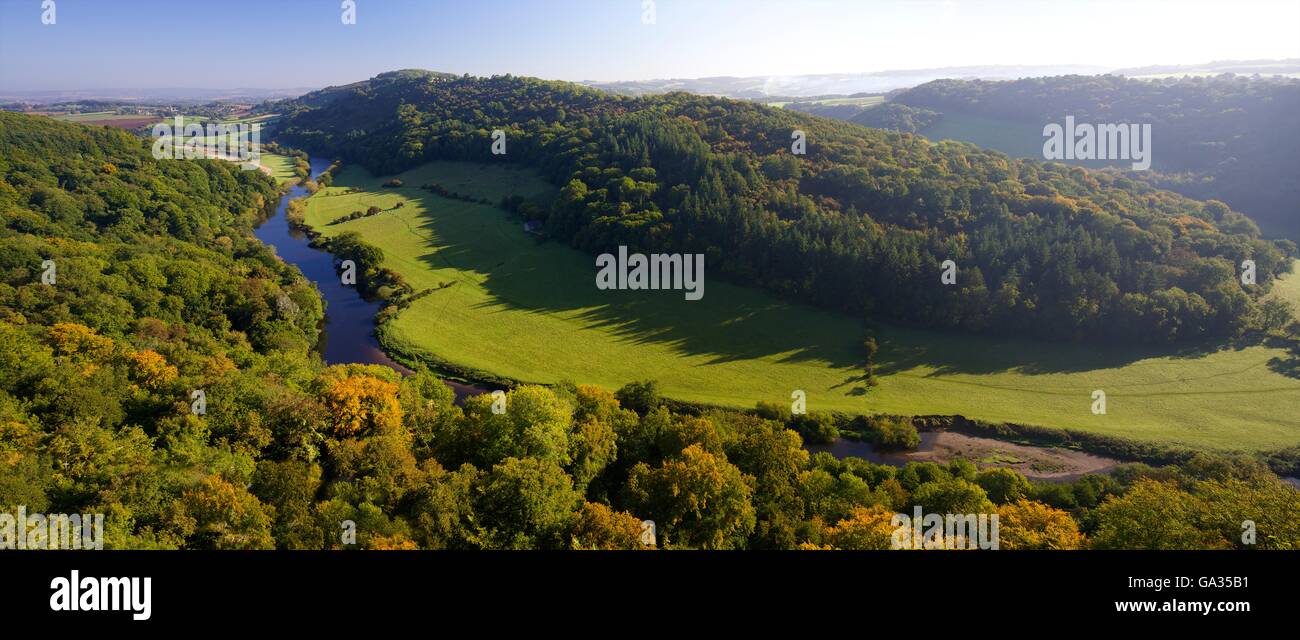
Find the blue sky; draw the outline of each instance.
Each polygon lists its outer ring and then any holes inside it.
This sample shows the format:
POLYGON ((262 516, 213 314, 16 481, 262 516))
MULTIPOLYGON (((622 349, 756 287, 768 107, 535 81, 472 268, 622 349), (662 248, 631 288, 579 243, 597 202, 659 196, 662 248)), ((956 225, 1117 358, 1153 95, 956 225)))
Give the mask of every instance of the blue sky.
POLYGON ((1206 62, 1211 60, 1300 57, 1300 0, 1157 1, 989 0, 655 0, 655 24, 642 24, 643 0, 357 0, 357 25, 341 24, 341 0, 55 0, 57 24, 41 25, 41 0, 0 0, 0 89, 21 90, 122 88, 263 88, 314 87, 360 80, 386 70, 415 67, 480 75, 510 73, 568 80, 625 80, 723 75, 778 75, 856 72, 982 64, 1088 64, 1113 67, 1206 62))

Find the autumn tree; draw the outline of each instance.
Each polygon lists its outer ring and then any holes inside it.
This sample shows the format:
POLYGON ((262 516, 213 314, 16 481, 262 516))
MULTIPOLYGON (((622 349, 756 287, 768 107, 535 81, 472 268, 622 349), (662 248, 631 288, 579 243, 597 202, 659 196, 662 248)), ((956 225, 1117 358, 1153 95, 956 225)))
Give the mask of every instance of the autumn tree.
POLYGON ((833 549, 861 551, 866 550, 888 550, 893 548, 893 534, 896 528, 890 521, 897 515, 891 510, 881 506, 855 508, 849 517, 840 521, 833 527, 826 530, 823 537, 824 543, 833 549))
POLYGON ((322 400, 329 411, 332 431, 336 437, 349 437, 399 431, 402 427, 402 410, 397 398, 398 384, 367 375, 349 375, 328 383, 322 393, 322 400))
POLYGON ((999 523, 999 548, 1010 550, 1044 549, 1059 550, 1080 549, 1084 541, 1076 523, 1067 512, 1040 503, 1022 499, 1001 504, 997 508, 999 523))
POLYGON ((1095 547, 1102 549, 1214 549, 1228 547, 1228 543, 1218 531, 1202 529, 1201 524, 1208 514, 1205 501, 1187 492, 1172 482, 1140 479, 1122 496, 1111 496, 1097 508, 1095 516, 1098 524, 1092 539, 1095 547))
POLYGON ((187 548, 226 550, 231 549, 274 549, 274 541, 271 529, 274 509, 263 504, 243 487, 234 485, 218 475, 209 475, 195 488, 185 491, 175 503, 172 523, 186 540, 187 548))
POLYGON ((752 478, 747 478, 722 456, 709 453, 696 443, 682 451, 681 455, 667 460, 655 469, 642 462, 632 469, 625 491, 628 504, 637 512, 656 522, 661 544, 709 549, 742 549, 757 520, 751 498, 753 493, 752 478))
POLYGON ((638 550, 647 548, 641 541, 642 521, 629 513, 616 511, 604 504, 598 503, 584 502, 578 512, 572 535, 571 545, 573 549, 588 550, 638 550))

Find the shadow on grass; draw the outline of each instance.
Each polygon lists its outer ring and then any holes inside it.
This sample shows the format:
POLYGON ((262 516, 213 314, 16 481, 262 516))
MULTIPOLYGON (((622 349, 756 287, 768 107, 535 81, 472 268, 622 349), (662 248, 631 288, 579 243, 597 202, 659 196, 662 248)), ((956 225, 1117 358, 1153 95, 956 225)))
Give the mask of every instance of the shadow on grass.
MULTIPOLYGON (((779 300, 762 292, 726 285, 706 277, 704 299, 686 302, 683 291, 603 291, 596 289, 594 258, 557 242, 540 242, 524 233, 521 220, 499 208, 443 198, 408 185, 396 190, 427 212, 420 219, 407 222, 413 232, 427 238, 434 249, 418 257, 432 269, 454 268, 464 272, 457 277, 483 287, 490 299, 479 306, 485 312, 515 311, 560 315, 579 326, 598 330, 627 343, 666 346, 687 356, 705 356, 710 364, 765 358, 785 363, 818 362, 835 369, 861 370, 863 323, 851 317, 779 300)), ((1121 367, 1153 357, 1198 358, 1227 347, 1241 348, 1248 345, 1216 344, 1187 347, 1103 347, 1040 342, 1011 338, 967 336, 885 325, 878 334, 877 374, 883 376, 922 367, 932 369, 930 376, 995 373, 1013 371, 1029 374, 1070 373, 1121 367)), ((837 386, 850 396, 869 393, 860 376, 850 376, 837 386)), ((584 349, 580 335, 575 342, 554 345, 556 350, 584 349)), ((1297 376, 1300 358, 1293 358, 1286 375, 1297 376)), ((371 187, 385 178, 358 181, 357 187, 371 187)), ((351 186, 339 178, 334 186, 351 186)))
POLYGON ((930 376, 961 374, 990 374, 1014 370, 1028 375, 1071 373, 1123 367, 1139 361, 1154 358, 1197 359, 1227 348, 1241 349, 1252 345, 1248 343, 1215 342, 1198 345, 1164 346, 1071 344, 992 336, 971 336, 928 330, 886 326, 877 338, 880 349, 877 358, 877 371, 881 376, 921 367, 932 369, 930 376))

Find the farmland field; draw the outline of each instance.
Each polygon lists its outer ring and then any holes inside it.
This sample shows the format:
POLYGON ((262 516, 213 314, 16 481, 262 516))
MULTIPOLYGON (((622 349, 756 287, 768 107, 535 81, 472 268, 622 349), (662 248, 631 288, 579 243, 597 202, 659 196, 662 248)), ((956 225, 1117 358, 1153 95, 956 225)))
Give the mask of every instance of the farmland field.
MULTIPOLYGON (((849 105, 863 107, 875 106, 884 102, 884 95, 869 95, 871 96, 829 98, 806 100, 797 100, 797 102, 808 104, 815 104, 825 106, 845 106, 849 105)), ((785 108, 785 106, 791 104, 790 100, 784 101, 766 102, 765 105, 777 108, 785 108)))
MULTIPOLYGON (((1043 159, 1043 146, 1045 139, 1042 131, 1047 122, 1032 124, 949 111, 945 111, 942 118, 932 125, 921 130, 920 134, 934 141, 951 139, 971 143, 983 148, 995 150, 1016 158, 1043 159)), ((1063 160, 1058 162, 1092 168, 1100 168, 1108 166, 1130 166, 1131 160, 1063 160)), ((1063 124, 1063 120, 1056 123, 1063 124)))
POLYGON ((79 123, 83 124, 113 127, 125 129, 136 129, 150 124, 157 120, 157 116, 146 114, 119 114, 113 111, 102 111, 101 112, 69 113, 51 115, 53 119, 79 123))
MULTIPOLYGON (((958 414, 973 418, 1076 429, 1143 440, 1220 449, 1261 450, 1293 445, 1300 437, 1300 379, 1280 374, 1269 362, 1285 352, 1262 347, 1182 352, 1045 344, 886 327, 878 334, 880 386, 867 390, 860 385, 862 323, 849 317, 778 300, 760 292, 707 279, 703 301, 686 302, 681 291, 617 292, 596 290, 594 258, 555 242, 541 242, 523 232, 520 220, 495 207, 438 197, 417 187, 433 180, 453 191, 495 201, 506 194, 530 195, 550 189, 533 174, 510 166, 431 163, 399 175, 405 186, 391 190, 359 167, 350 167, 308 202, 306 222, 327 236, 353 230, 385 252, 385 265, 401 273, 416 290, 437 289, 400 313, 388 326, 384 346, 400 353, 520 381, 551 383, 566 379, 614 388, 633 380, 656 378, 669 398, 745 408, 760 400, 787 401, 794 389, 806 391, 810 408, 863 413, 958 414), (340 224, 329 222, 376 204, 384 213, 340 224), (1092 392, 1099 389, 1107 393, 1107 415, 1091 414, 1092 392)), ((1297 280, 1289 279, 1278 291, 1293 291, 1297 280)))
POLYGON ((1279 280, 1270 295, 1289 303, 1297 316, 1300 317, 1300 260, 1295 260, 1293 264, 1292 272, 1279 280))
POLYGON ((292 158, 282 155, 263 152, 260 158, 260 164, 270 170, 270 174, 279 182, 282 183, 295 178, 292 158))
POLYGON ((75 122, 95 122, 104 120, 108 120, 121 117, 122 116, 114 111, 101 111, 97 112, 67 113, 52 116, 54 119, 75 122))

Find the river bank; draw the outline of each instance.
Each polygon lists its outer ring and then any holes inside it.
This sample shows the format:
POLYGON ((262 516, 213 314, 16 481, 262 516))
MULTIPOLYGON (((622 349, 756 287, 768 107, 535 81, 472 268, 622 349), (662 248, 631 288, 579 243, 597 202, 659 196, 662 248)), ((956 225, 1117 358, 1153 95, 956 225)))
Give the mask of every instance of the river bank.
MULTIPOLYGON (((355 287, 342 284, 335 268, 334 257, 326 251, 313 247, 307 233, 290 225, 286 215, 289 201, 310 195, 305 187, 295 183, 281 198, 273 215, 255 229, 254 235, 265 244, 272 246, 282 260, 299 268, 306 278, 314 283, 325 303, 326 313, 317 348, 326 364, 364 363, 387 366, 407 376, 412 370, 391 358, 383 351, 375 334, 375 317, 382 307, 382 303, 366 300, 355 287)), ((490 392, 489 388, 444 379, 444 383, 454 390, 458 402, 470 395, 490 392)), ((331 164, 328 160, 313 157, 309 160, 311 178, 318 178, 331 164)))

